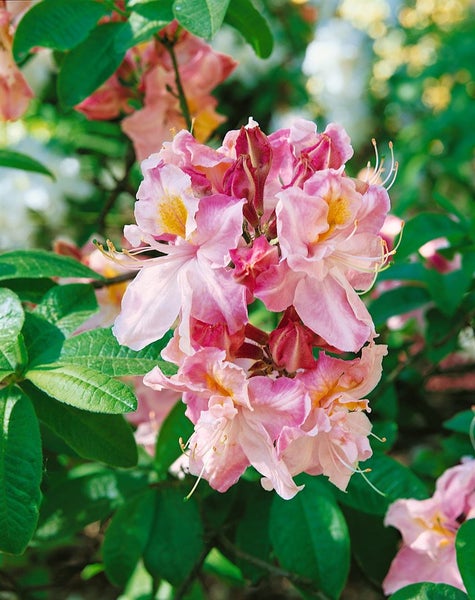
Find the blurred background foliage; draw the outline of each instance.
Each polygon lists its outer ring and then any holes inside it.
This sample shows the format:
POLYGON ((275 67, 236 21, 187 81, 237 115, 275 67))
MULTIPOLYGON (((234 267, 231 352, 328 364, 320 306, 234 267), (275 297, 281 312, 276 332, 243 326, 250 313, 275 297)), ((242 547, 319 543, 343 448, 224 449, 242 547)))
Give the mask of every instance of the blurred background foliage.
MULTIPOLYGON (((275 48, 269 59, 259 59, 235 32, 224 25, 212 43, 217 50, 228 53, 241 63, 229 80, 217 88, 218 110, 228 118, 209 143, 218 146, 225 131, 242 126, 251 115, 268 134, 297 116, 316 120, 320 131, 332 120, 344 125, 352 140, 356 153, 349 166, 354 175, 375 161, 373 136, 382 155, 388 155, 388 142, 392 140, 399 171, 391 192, 393 214, 408 222, 394 266, 384 272, 368 300, 382 342, 391 347, 384 366, 384 379, 372 396, 374 431, 387 438, 386 449, 393 445, 393 455, 412 467, 429 485, 445 469, 474 451, 469 434, 475 379, 475 341, 472 328, 475 311, 474 189, 475 185, 475 14, 472 0, 254 0, 269 22, 275 37, 275 48), (445 240, 437 255, 439 260, 461 262, 445 270, 431 268, 434 257, 417 251, 424 243, 441 238, 445 240)), ((134 196, 141 177, 130 143, 122 133, 118 122, 90 121, 73 110, 63 111, 57 102, 55 56, 44 50, 22 67, 36 94, 24 119, 0 125, 0 144, 27 153, 46 165, 57 177, 53 181, 41 175, 0 167, 0 251, 28 247, 52 248, 52 241, 60 237, 82 245, 93 236, 108 236, 120 247, 122 226, 133 221, 134 196)), ((45 571, 55 562, 84 579, 95 575, 91 558, 97 550, 100 533, 92 525, 81 534, 83 556, 69 546, 53 547, 50 555, 33 554, 38 563, 24 583, 41 588, 45 571)), ((351 585, 342 598, 382 598, 373 588, 364 587, 356 566, 351 585)), ((9 566, 22 568, 24 557, 17 557, 9 566)), ((374 535, 383 536, 382 529, 375 526, 374 535)), ((111 597, 105 587, 100 597, 111 597)), ((207 572, 214 573, 211 560, 207 572)), ((272 589, 267 597, 277 597, 272 589)))

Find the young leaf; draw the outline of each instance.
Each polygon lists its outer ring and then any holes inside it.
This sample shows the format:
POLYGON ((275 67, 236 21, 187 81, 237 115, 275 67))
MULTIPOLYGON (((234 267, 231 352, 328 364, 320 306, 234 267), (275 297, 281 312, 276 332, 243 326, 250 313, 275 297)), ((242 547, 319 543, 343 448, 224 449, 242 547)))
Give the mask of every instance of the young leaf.
POLYGON ((143 559, 145 566, 154 578, 164 578, 173 585, 177 585, 184 581, 200 558, 204 548, 203 529, 197 504, 193 496, 185 502, 183 489, 176 487, 162 487, 155 489, 155 510, 149 539, 144 551, 143 559))
POLYGON ((57 255, 57 254, 43 250, 16 250, 0 254, 0 280, 22 278, 66 277, 77 278, 89 278, 95 280, 101 280, 103 277, 76 260, 69 257, 57 255))
POLYGON ((349 570, 350 558, 350 545, 347 527, 342 513, 324 484, 317 478, 308 477, 304 480, 306 486, 293 500, 284 500, 275 495, 271 508, 269 530, 274 551, 282 567, 311 581, 324 593, 331 598, 338 598, 345 584, 349 570))
POLYGON ((65 338, 63 333, 54 325, 42 317, 30 312, 25 312, 25 324, 23 329, 23 333, 29 358, 29 367, 39 364, 47 364, 56 361, 58 358, 65 338))
POLYGON ((155 491, 150 489, 128 501, 119 509, 113 518, 106 532, 102 549, 104 565, 106 573, 111 582, 119 586, 125 586, 132 575, 148 541, 149 536, 155 511, 155 491))
POLYGON ((10 386, 0 390, 0 551, 19 554, 24 551, 35 529, 38 518, 40 498, 40 486, 42 475, 42 461, 41 442, 38 424, 34 410, 29 399, 19 388, 10 386))
POLYGON ((117 467, 133 467, 137 462, 137 448, 131 427, 121 415, 106 415, 87 412, 54 400, 36 388, 25 382, 25 387, 34 405, 37 416, 53 433, 63 440, 80 456, 87 459, 98 461, 117 467))
POLYGON ((81 2, 64 2, 64 0, 44 0, 29 9, 20 21, 15 33, 13 45, 13 53, 16 61, 22 61, 31 49, 38 46, 59 50, 67 50, 75 46, 87 37, 88 33, 101 17, 108 13, 106 6, 94 0, 81 0, 81 2))
POLYGON ((26 365, 28 360, 28 355, 22 334, 18 334, 15 338, 9 340, 0 337, 0 383, 7 377, 13 374, 20 374, 23 369, 26 365))
POLYGON ((25 377, 41 390, 55 399, 80 409, 97 413, 120 414, 136 410, 137 402, 133 391, 126 384, 107 375, 80 365, 58 363, 36 367, 27 371, 25 377))
POLYGON ((475 410, 466 410, 458 413, 443 423, 443 426, 447 429, 460 433, 469 434, 470 429, 475 426, 475 410))
POLYGON ((474 599, 475 595, 475 519, 472 518, 464 522, 458 530, 455 541, 457 564, 459 568, 461 576, 469 597, 474 599))
POLYGON ((97 311, 98 306, 95 294, 91 285, 87 284, 68 284, 51 288, 45 295, 41 302, 35 308, 34 313, 42 316, 61 330, 62 333, 67 336, 72 333, 86 320, 97 311))
POLYGON ((193 424, 185 415, 186 406, 180 400, 167 416, 161 426, 157 438, 155 456, 155 465, 159 474, 165 476, 172 463, 180 456, 182 452, 179 441, 181 439, 185 441, 190 437, 193 432, 193 424))
POLYGON ((63 60, 58 78, 58 94, 61 104, 68 109, 79 103, 91 94, 116 71, 123 59, 127 48, 122 47, 117 41, 118 36, 123 35, 125 24, 118 22, 111 22, 97 26, 84 41, 70 51, 63 60))
POLYGON ((160 352, 170 340, 172 333, 168 333, 160 340, 149 345, 140 351, 136 351, 124 346, 119 345, 110 328, 105 329, 94 329, 69 338, 64 344, 61 355, 61 360, 65 362, 72 361, 76 364, 86 366, 114 376, 131 375, 143 375, 151 370, 155 366, 159 365, 163 372, 167 375, 172 375, 177 371, 175 366, 160 359, 160 352))
POLYGON ((224 21, 236 29, 252 47, 257 56, 261 58, 267 58, 271 55, 273 48, 273 35, 266 20, 253 4, 251 0, 231 0, 224 21))
POLYGON ((389 600, 469 600, 468 596, 460 590, 450 585, 439 583, 439 584, 424 582, 409 585, 399 590, 390 596, 389 600))
POLYGON ((0 149, 0 167, 4 167, 39 173, 51 177, 54 181, 55 177, 54 174, 46 167, 36 160, 24 154, 5 149, 0 149))
POLYGON ((353 475, 348 486, 346 493, 341 492, 335 488, 336 497, 342 503, 365 513, 376 515, 384 515, 390 503, 400 498, 408 498, 425 499, 428 495, 425 485, 410 469, 390 457, 380 453, 376 453, 369 459, 360 465, 361 468, 371 470, 364 477, 357 473, 353 475), (371 483, 380 493, 376 492, 371 483))
POLYGON ((221 26, 229 4, 229 0, 175 0, 173 7, 175 16, 182 26, 195 35, 207 39, 212 39, 221 26))

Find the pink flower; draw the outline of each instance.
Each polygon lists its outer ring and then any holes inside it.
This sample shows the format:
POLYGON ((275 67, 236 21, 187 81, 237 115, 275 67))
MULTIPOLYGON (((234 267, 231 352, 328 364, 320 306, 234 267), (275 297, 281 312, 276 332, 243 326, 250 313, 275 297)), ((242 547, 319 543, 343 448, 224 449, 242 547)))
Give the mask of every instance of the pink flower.
POLYGON ((285 378, 275 380, 259 376, 248 379, 244 370, 237 365, 225 360, 225 353, 215 348, 205 348, 185 359, 177 375, 166 379, 157 367, 144 377, 144 382, 155 389, 172 389, 183 393, 183 400, 187 405, 187 415, 195 425, 195 431, 188 442, 190 472, 206 479, 214 489, 223 492, 236 482, 249 465, 254 466, 284 499, 293 497, 300 489, 293 481, 283 461, 278 458, 274 442, 284 426, 297 426, 303 422, 308 408, 304 391, 297 381, 285 378))
POLYGON ((324 473, 339 489, 345 490, 351 476, 357 469, 358 463, 370 457, 372 452, 367 438, 371 430, 371 424, 363 411, 368 409, 368 401, 364 398, 376 385, 380 378, 382 357, 386 354, 386 345, 373 345, 363 348, 361 358, 347 361, 331 357, 321 352, 314 368, 297 375, 297 379, 303 384, 310 398, 312 408, 303 426, 299 430, 285 429, 278 441, 279 455, 283 457, 292 474, 303 472, 316 475, 324 473))
POLYGON ((170 188, 169 195, 157 201, 162 233, 178 236, 174 244, 156 243, 148 233, 143 236, 150 244, 150 248, 162 252, 163 256, 135 262, 141 270, 128 287, 123 298, 121 313, 115 322, 113 330, 119 342, 135 349, 139 349, 160 338, 168 331, 179 316, 182 348, 190 347, 190 317, 211 324, 225 322, 232 334, 247 322, 247 309, 245 299, 245 288, 235 282, 230 271, 224 267, 229 260, 229 250, 237 246, 242 231, 242 202, 222 195, 212 195, 201 201, 196 217, 196 229, 185 238, 177 235, 177 222, 182 224, 182 233, 186 233, 187 205, 178 188, 170 188), (169 211, 160 209, 164 202, 168 202, 169 211))
POLYGON ((375 336, 372 320, 364 304, 354 289, 363 290, 370 287, 377 271, 385 261, 385 249, 378 232, 388 208, 389 201, 384 188, 372 186, 367 188, 364 195, 357 191, 354 181, 331 169, 316 173, 305 182, 303 190, 295 187, 288 188, 278 194, 279 201, 276 208, 278 237, 282 256, 282 262, 257 278, 255 293, 266 305, 269 310, 280 311, 293 304, 304 324, 334 347, 344 351, 358 351, 366 341, 375 336))
POLYGON ((438 583, 446 583, 465 591, 461 576, 457 566, 455 550, 455 536, 462 522, 475 517, 475 460, 467 459, 461 464, 449 469, 437 480, 435 494, 426 500, 404 499, 397 500, 390 506, 384 523, 398 528, 402 535, 402 546, 396 555, 383 582, 383 588, 386 594, 390 594, 409 584, 427 581, 438 583))
POLYGON ((33 96, 33 93, 13 59, 12 50, 12 27, 10 23, 10 15, 5 8, 0 7, 0 121, 16 120, 21 117, 28 107, 30 100, 33 96))

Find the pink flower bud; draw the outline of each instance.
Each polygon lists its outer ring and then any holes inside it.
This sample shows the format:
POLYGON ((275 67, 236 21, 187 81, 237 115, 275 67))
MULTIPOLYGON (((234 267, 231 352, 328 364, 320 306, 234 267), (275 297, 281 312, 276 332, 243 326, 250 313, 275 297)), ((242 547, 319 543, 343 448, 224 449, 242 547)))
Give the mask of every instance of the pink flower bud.
POLYGON ((293 307, 289 307, 286 311, 278 327, 269 336, 269 346, 274 362, 279 368, 284 368, 291 373, 303 368, 308 369, 315 367, 315 361, 312 350, 314 335, 301 321, 293 307))

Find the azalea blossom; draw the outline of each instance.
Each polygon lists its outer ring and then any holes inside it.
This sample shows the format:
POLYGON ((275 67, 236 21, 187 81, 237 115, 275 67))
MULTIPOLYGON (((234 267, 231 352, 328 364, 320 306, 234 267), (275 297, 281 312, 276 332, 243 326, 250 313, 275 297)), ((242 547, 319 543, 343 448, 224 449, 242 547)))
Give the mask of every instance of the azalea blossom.
POLYGON ((436 489, 432 497, 424 500, 408 499, 400 499, 390 506, 385 519, 385 524, 399 529, 402 535, 402 545, 391 564, 389 571, 383 582, 383 588, 386 594, 391 594, 409 584, 427 581, 437 583, 445 583, 466 591, 457 565, 455 547, 455 536, 461 524, 468 519, 475 518, 475 460, 467 458, 460 464, 446 470, 436 482, 436 489))
POLYGON ((345 489, 352 474, 371 454, 368 394, 378 382, 386 347, 373 343, 376 336, 371 317, 358 293, 371 287, 377 271, 386 263, 389 253, 380 231, 390 205, 387 190, 373 178, 363 183, 345 175, 345 162, 353 155, 349 138, 342 128, 332 123, 320 134, 313 123, 299 119, 294 126, 266 136, 251 117, 246 127, 227 133, 220 148, 213 149, 199 143, 189 132, 181 131, 142 162, 143 179, 136 194, 135 223, 125 227, 124 234, 131 248, 120 254, 110 245, 108 254, 139 273, 127 287, 113 331, 119 342, 137 350, 160 338, 172 327, 174 334, 161 356, 179 368, 175 376, 168 377, 157 367, 144 377, 144 383, 160 393, 181 394, 195 431, 183 446, 189 471, 221 492, 229 489, 250 465, 261 474, 263 487, 289 499, 300 490, 292 478, 301 472, 326 475, 339 489, 345 489), (252 322, 253 312, 247 309, 258 298, 270 312, 279 313, 274 331, 265 331, 252 322), (337 355, 344 350, 357 353, 351 361, 337 355))

